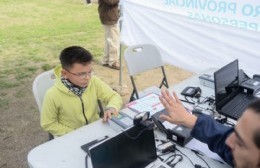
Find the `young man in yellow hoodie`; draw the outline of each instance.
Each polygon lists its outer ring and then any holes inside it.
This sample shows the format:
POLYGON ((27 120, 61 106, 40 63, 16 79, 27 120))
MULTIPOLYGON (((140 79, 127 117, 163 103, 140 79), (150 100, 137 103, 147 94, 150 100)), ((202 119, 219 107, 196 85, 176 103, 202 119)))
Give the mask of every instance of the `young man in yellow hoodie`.
POLYGON ((63 50, 60 55, 60 59, 61 65, 58 65, 54 70, 56 77, 55 84, 46 92, 41 113, 41 125, 43 129, 55 136, 61 136, 85 125, 93 122, 99 119, 98 106, 98 100, 101 100, 106 106, 104 114, 103 121, 107 121, 111 116, 112 114, 117 115, 122 105, 122 99, 119 94, 114 91, 106 84, 93 74, 92 64, 93 56, 88 50, 78 46, 71 46, 63 50))

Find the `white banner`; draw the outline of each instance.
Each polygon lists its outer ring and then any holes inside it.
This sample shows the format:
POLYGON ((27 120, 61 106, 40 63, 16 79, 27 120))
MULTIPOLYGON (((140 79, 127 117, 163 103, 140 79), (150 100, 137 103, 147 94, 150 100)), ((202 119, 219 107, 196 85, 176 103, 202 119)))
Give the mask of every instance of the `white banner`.
POLYGON ((121 41, 127 45, 150 43, 155 45, 159 48, 165 62, 194 72, 199 72, 214 67, 218 68, 228 63, 237 58, 239 59, 240 67, 244 69, 249 75, 260 73, 260 0, 240 0, 232 1, 210 0, 124 0, 122 4, 123 18, 121 36, 121 41))

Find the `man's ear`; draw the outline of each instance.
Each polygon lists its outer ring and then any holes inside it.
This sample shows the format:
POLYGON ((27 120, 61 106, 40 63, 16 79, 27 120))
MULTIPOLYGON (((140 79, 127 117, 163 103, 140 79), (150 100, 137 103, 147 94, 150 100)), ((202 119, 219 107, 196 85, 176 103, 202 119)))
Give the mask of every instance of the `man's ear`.
POLYGON ((67 71, 63 69, 61 71, 62 78, 63 76, 66 80, 67 78, 67 71))

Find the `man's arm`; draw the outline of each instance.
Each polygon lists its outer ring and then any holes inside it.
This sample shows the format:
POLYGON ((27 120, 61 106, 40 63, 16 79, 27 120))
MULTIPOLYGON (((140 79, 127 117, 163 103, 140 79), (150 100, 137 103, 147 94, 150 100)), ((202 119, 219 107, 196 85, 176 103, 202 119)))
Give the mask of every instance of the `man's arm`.
POLYGON ((231 151, 229 147, 227 146, 225 142, 227 138, 234 130, 233 128, 223 125, 214 120, 213 118, 207 115, 203 114, 201 114, 198 118, 193 128, 191 133, 192 137, 193 137, 207 144, 210 150, 216 153, 225 161, 230 165, 233 165, 232 159, 233 160, 231 151))
POLYGON ((55 105, 55 99, 53 99, 53 95, 52 97, 49 92, 46 92, 41 112, 41 127, 46 131, 50 133, 55 136, 60 136, 72 131, 73 131, 73 129, 65 125, 59 123, 58 120, 58 108, 56 103, 55 105))

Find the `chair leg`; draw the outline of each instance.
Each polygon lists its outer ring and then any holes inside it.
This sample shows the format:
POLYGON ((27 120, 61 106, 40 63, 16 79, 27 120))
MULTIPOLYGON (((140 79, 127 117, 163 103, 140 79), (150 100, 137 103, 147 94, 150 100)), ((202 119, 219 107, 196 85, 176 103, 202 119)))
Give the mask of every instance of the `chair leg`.
POLYGON ((134 80, 133 76, 130 76, 131 81, 133 86, 133 91, 131 95, 130 100, 131 101, 138 99, 139 99, 138 91, 137 90, 134 80))
POLYGON ((169 88, 167 80, 164 78, 163 78, 161 83, 159 87, 160 89, 163 85, 167 88, 169 88))
POLYGON ((136 100, 135 96, 134 98, 135 91, 133 90, 131 94, 129 102, 136 100))
POLYGON ((165 71, 163 66, 160 68, 162 69, 163 77, 162 81, 159 88, 160 88, 164 85, 166 88, 170 88, 169 87, 166 75, 165 71))

